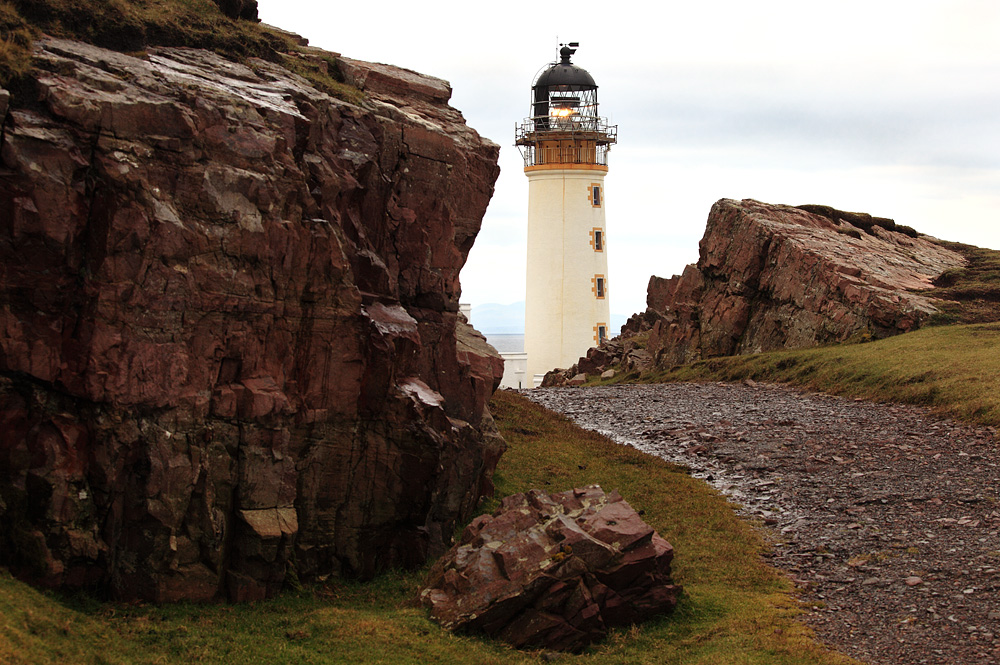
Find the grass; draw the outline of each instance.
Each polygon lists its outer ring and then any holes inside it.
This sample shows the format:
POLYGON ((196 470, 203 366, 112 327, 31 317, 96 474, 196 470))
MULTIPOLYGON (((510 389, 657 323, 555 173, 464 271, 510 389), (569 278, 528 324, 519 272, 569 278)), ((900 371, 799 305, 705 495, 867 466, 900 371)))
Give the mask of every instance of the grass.
MULTIPOLYGON (((726 500, 682 469, 584 431, 512 393, 498 393, 492 404, 498 425, 511 447, 502 459, 496 477, 499 496, 537 487, 554 492, 592 483, 619 490, 675 548, 674 577, 686 589, 676 613, 644 625, 616 631, 605 642, 579 655, 561 655, 558 662, 584 665, 666 663, 702 664, 837 665, 855 662, 815 644, 806 628, 794 619, 800 610, 789 582, 761 562, 765 545, 757 529, 737 519, 726 500)), ((448 633, 435 625, 412 603, 425 572, 390 573, 369 584, 337 582, 288 593, 272 601, 241 605, 124 606, 42 593, 0 573, 0 664, 86 663, 423 663, 509 665, 544 662, 541 652, 520 652, 493 641, 448 633)))
POLYGON ((1000 426, 1000 323, 928 327, 906 334, 871 342, 741 356, 716 358, 622 379, 646 382, 715 380, 726 381, 752 380, 785 383, 823 392, 882 401, 898 401, 931 407, 944 414, 977 424, 1000 426))
POLYGON ((317 88, 336 97, 357 103, 362 97, 359 91, 344 83, 335 58, 327 58, 329 64, 320 67, 313 56, 302 58, 303 50, 289 38, 258 23, 227 18, 212 0, 0 0, 0 86, 12 88, 15 92, 30 81, 32 72, 30 58, 31 40, 43 33, 55 36, 76 39, 101 47, 127 53, 140 54, 149 46, 179 46, 208 49, 237 61, 258 58, 282 64, 311 81, 317 88))
POLYGON ((969 263, 966 267, 947 271, 935 280, 935 288, 923 292, 929 296, 942 299, 941 311, 931 319, 930 324, 980 323, 1000 321, 1000 251, 947 241, 936 241, 940 244, 964 256, 969 263))

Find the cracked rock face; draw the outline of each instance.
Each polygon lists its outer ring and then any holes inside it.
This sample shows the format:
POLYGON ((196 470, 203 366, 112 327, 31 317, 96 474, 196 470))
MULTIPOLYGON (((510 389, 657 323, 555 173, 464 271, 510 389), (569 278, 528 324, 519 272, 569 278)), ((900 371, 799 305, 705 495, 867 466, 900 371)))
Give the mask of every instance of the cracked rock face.
POLYGON ((845 213, 821 206, 794 207, 724 199, 713 205, 700 246, 700 260, 669 280, 652 276, 648 288, 646 313, 633 317, 624 332, 651 331, 646 349, 662 363, 680 364, 708 357, 741 354, 843 341, 857 335, 884 337, 914 329, 936 311, 933 300, 912 291, 930 288, 932 280, 947 270, 965 265, 963 257, 925 238, 895 230, 891 220, 879 220, 860 213, 845 213))
POLYGON ((303 580, 329 574, 371 575, 383 567, 416 565, 447 547, 456 520, 466 518, 482 494, 492 491, 490 476, 504 446, 484 405, 502 376, 502 361, 458 315, 459 276, 498 176, 497 146, 480 138, 447 103, 451 91, 445 82, 383 65, 344 61, 344 74, 367 94, 362 107, 333 99, 278 66, 258 61, 247 67, 192 49, 151 49, 143 60, 69 41, 46 39, 36 45, 37 80, 33 91, 0 96, 3 125, 0 180, 0 561, 24 578, 54 586, 95 588, 125 599, 256 599, 276 592, 291 571, 303 580))
POLYGON ((504 498, 496 513, 477 517, 466 529, 460 542, 436 563, 419 598, 434 620, 450 630, 482 632, 521 648, 547 648, 576 651, 605 636, 608 628, 636 623, 674 609, 682 588, 672 584, 669 570, 674 548, 654 531, 616 491, 607 494, 597 485, 550 495, 537 489, 504 498))

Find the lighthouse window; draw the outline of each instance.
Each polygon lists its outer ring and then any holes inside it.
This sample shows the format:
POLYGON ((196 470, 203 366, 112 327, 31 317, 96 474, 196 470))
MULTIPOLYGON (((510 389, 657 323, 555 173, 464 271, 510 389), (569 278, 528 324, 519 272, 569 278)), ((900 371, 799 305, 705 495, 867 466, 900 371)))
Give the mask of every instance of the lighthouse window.
POLYGON ((607 336, 606 331, 606 326, 602 325, 598 325, 598 344, 602 343, 606 340, 607 336))
POLYGON ((603 233, 602 229, 594 227, 591 234, 592 235, 591 244, 595 252, 603 252, 604 248, 603 237, 603 233))
POLYGON ((600 299, 604 299, 606 292, 606 280, 604 276, 598 275, 593 278, 594 288, 593 290, 596 297, 600 299))
POLYGON ((601 186, 596 184, 591 184, 591 189, 592 207, 601 207, 601 186))

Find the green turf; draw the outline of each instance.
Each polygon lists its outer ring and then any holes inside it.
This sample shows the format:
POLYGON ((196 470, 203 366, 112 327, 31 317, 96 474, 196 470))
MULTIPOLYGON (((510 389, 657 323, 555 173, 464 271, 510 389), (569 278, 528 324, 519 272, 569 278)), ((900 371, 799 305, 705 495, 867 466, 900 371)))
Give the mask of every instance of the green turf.
POLYGON ((644 382, 717 380, 734 381, 747 379, 769 382, 781 382, 828 393, 885 401, 896 401, 923 405, 969 422, 993 426, 1000 425, 1000 323, 929 327, 905 334, 872 342, 713 359, 653 372, 637 379, 644 382))

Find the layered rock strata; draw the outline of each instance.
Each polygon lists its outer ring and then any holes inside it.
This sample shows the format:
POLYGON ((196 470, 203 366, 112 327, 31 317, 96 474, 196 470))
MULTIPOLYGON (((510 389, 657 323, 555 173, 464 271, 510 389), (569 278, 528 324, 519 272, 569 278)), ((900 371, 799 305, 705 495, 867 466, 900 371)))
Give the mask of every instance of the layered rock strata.
POLYGON ((460 542, 436 563, 420 596, 433 619, 449 629, 480 632, 503 640, 516 647, 578 650, 606 635, 608 628, 632 624, 674 609, 681 589, 671 582, 670 567, 674 548, 654 531, 617 492, 606 493, 597 485, 550 495, 538 490, 505 497, 495 514, 477 517, 466 529, 460 542))
POLYGON ((392 67, 342 59, 341 74, 364 92, 361 106, 333 99, 279 66, 256 60, 244 66, 199 49, 151 48, 143 59, 62 40, 44 39, 35 46, 35 86, 3 101, 2 170, 0 177, 0 559, 19 575, 52 586, 95 588, 124 599, 254 599, 273 594, 291 574, 305 580, 329 574, 368 576, 388 566, 413 566, 448 547, 456 520, 465 519, 491 484, 491 473, 504 447, 484 404, 502 376, 502 360, 458 317, 459 276, 498 176, 498 146, 480 138, 447 103, 451 91, 446 82, 392 67))
POLYGON ((670 279, 651 278, 647 295, 647 308, 662 316, 651 329, 647 350, 664 362, 681 363, 704 357, 753 353, 784 348, 800 348, 867 335, 878 338, 913 330, 938 310, 932 299, 914 292, 931 288, 933 279, 947 270, 966 264, 962 256, 887 220, 856 213, 846 213, 822 206, 793 207, 724 199, 713 205, 700 246, 699 262, 670 279))
POLYGON ((700 246, 699 263, 668 279, 652 276, 647 289, 647 311, 634 315, 622 329, 622 340, 593 350, 575 366, 548 376, 544 385, 561 385, 578 373, 623 365, 632 370, 647 368, 654 361, 664 365, 681 364, 716 356, 747 354, 786 348, 800 348, 864 337, 879 338, 913 330, 938 311, 934 300, 918 292, 932 288, 932 281, 946 271, 966 265, 965 258, 907 227, 897 226, 892 220, 815 205, 797 207, 723 199, 713 205, 700 246))

